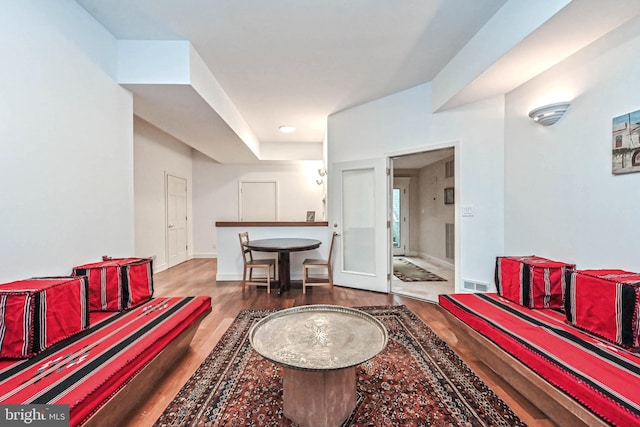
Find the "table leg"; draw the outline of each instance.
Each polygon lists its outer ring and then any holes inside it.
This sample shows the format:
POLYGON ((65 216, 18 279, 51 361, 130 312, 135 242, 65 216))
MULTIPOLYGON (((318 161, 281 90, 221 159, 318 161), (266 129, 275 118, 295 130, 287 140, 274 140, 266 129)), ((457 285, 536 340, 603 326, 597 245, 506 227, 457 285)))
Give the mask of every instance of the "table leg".
POLYGON ((290 255, 288 251, 283 252, 279 252, 279 285, 278 296, 284 291, 288 291, 290 287, 290 255))

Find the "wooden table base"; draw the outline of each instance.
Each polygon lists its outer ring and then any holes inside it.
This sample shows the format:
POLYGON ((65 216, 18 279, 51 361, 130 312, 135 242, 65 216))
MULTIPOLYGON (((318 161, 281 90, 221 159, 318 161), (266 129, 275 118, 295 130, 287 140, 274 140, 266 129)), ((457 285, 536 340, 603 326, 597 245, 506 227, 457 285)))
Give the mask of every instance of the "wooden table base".
POLYGON ((285 416, 296 423, 304 427, 312 426, 325 427, 340 426, 345 419, 350 415, 355 408, 356 402, 356 378, 355 367, 333 370, 308 371, 283 367, 283 411, 285 416))

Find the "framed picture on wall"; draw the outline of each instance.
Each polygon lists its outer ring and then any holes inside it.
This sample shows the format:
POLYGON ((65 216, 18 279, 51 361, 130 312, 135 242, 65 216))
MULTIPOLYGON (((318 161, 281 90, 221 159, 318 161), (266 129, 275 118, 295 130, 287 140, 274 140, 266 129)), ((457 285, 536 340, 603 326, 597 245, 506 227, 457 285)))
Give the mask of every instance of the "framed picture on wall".
POLYGON ((454 204, 454 189, 453 187, 449 187, 444 189, 444 204, 454 204))
POLYGON ((306 216, 306 221, 309 222, 314 222, 315 220, 315 211, 307 211, 306 216))
POLYGON ((640 109, 632 112, 613 118, 612 139, 612 173, 615 175, 636 172, 640 172, 640 109))

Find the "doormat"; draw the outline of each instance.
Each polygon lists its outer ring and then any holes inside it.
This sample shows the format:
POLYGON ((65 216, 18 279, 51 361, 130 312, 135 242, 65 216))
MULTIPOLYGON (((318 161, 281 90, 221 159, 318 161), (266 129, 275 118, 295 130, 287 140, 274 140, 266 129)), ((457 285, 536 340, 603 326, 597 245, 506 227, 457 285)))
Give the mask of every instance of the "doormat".
MULTIPOLYGON (((383 323, 389 334, 388 345, 380 354, 356 367, 356 407, 341 426, 482 426, 521 427, 525 425, 512 411, 420 318, 404 306, 357 307, 383 323)), ((251 346, 248 337, 251 327, 275 310, 243 309, 212 351, 155 423, 155 427, 186 426, 243 426, 292 427, 297 425, 283 415, 282 368, 259 355, 251 346)))
POLYGON ((404 282, 440 281, 445 281, 447 280, 433 273, 418 266, 403 258, 394 258, 393 263, 394 275, 404 282))

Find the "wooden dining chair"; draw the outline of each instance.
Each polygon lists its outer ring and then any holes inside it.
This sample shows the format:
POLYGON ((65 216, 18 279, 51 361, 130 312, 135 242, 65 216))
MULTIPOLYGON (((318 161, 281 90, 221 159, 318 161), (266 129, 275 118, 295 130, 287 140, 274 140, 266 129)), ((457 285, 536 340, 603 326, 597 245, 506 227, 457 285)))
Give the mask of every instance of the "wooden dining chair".
POLYGON ((271 281, 276 279, 276 260, 271 258, 265 259, 254 259, 252 252, 247 246, 249 239, 248 232, 239 233, 239 237, 244 265, 242 283, 243 293, 246 285, 261 286, 267 286, 267 293, 270 293, 270 287, 271 281), (253 269, 264 269, 266 272, 266 282, 258 281, 253 280, 253 269), (273 266, 273 279, 271 277, 271 270, 273 266), (249 279, 247 282, 247 271, 249 274, 249 279))
POLYGON ((335 239, 338 234, 337 232, 333 232, 330 245, 328 259, 305 259, 302 264, 303 270, 303 294, 306 293, 306 286, 316 286, 329 285, 331 293, 333 290, 332 263, 332 257, 335 239), (325 269, 327 270, 327 278, 309 276, 310 270, 325 269))

